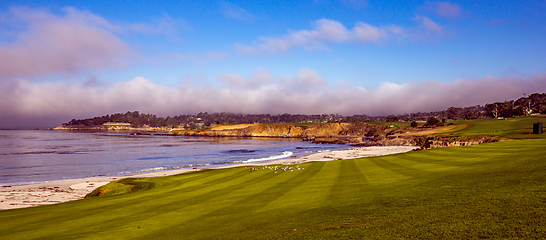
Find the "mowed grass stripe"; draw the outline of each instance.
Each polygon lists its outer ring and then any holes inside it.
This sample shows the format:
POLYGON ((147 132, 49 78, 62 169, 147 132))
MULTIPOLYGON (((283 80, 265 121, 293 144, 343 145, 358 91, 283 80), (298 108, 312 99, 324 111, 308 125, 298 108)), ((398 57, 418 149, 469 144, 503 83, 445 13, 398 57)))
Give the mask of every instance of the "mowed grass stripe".
MULTIPOLYGON (((217 183, 213 185, 205 184, 202 189, 195 190, 190 198, 185 198, 186 194, 182 193, 163 198, 154 204, 149 204, 148 202, 131 204, 132 206, 123 208, 128 213, 117 213, 118 218, 105 218, 96 223, 103 226, 110 226, 108 230, 113 233, 123 233, 127 231, 126 235, 136 237, 141 235, 142 233, 130 231, 141 227, 142 232, 145 230, 150 231, 159 230, 171 225, 183 225, 189 221, 220 209, 225 205, 235 201, 233 195, 242 195, 236 192, 242 189, 249 189, 258 184, 276 176, 276 175, 263 173, 249 174, 248 169, 242 168, 226 170, 229 171, 238 170, 238 178, 231 179, 227 182, 217 183), (132 219, 127 224, 115 225, 121 222, 125 219, 132 219)), ((97 232, 102 229, 96 229, 97 232)))
MULTIPOLYGON (((408 153, 408 154, 403 157, 407 161, 411 161, 416 164, 421 163, 425 165, 431 164, 439 166, 444 166, 448 167, 453 166, 463 166, 469 163, 477 161, 482 161, 492 155, 488 152, 493 152, 489 149, 480 149, 482 148, 475 149, 474 146, 463 146, 465 147, 443 148, 432 149, 408 153), (471 152, 471 154, 466 154, 467 152, 471 152)), ((430 168, 431 170, 434 168, 430 168)))
MULTIPOLYGON (((271 204, 272 202, 283 203, 296 203, 300 200, 287 197, 287 193, 297 188, 316 175, 323 169, 323 164, 312 165, 306 164, 303 170, 289 171, 285 172, 281 170, 276 172, 267 170, 258 170, 264 174, 271 175, 274 177, 269 182, 248 187, 240 190, 246 195, 237 194, 235 197, 231 194, 224 196, 237 201, 226 203, 217 202, 217 205, 222 207, 216 210, 193 219, 191 225, 183 224, 169 224, 165 227, 149 233, 141 237, 141 239, 149 239, 161 232, 167 232, 171 235, 187 238, 197 235, 201 238, 206 238, 207 234, 210 234, 210 226, 214 226, 216 222, 243 222, 241 225, 246 226, 256 223, 246 221, 245 219, 255 216, 263 215, 269 217, 273 214, 278 211, 282 214, 294 206, 271 204), (237 215, 241 212, 245 212, 249 214, 244 219, 239 219, 233 215, 237 215)), ((223 226, 215 226, 217 231, 222 231, 223 226)), ((231 229, 225 229, 226 232, 231 229)))
MULTIPOLYGON (((380 158, 373 158, 371 159, 375 164, 391 170, 392 171, 398 172, 403 174, 407 172, 401 171, 401 168, 409 168, 420 171, 439 172, 451 170, 457 169, 455 168, 459 167, 449 164, 442 164, 437 161, 431 161, 427 162, 421 161, 415 161, 416 158, 411 155, 413 154, 408 154, 403 157, 391 156, 387 156, 380 158), (397 165, 401 167, 400 169, 393 165, 390 165, 385 162, 390 162, 397 165), (391 166, 395 168, 391 169, 391 166)), ((448 161, 445 160, 441 162, 448 161)))
POLYGON ((389 169, 379 166, 374 163, 374 157, 370 158, 366 158, 360 159, 355 162, 358 167, 363 173, 369 183, 373 185, 381 185, 393 183, 401 181, 409 178, 409 177, 395 172, 389 169))
MULTIPOLYGON (((412 179, 418 177, 428 174, 428 171, 422 169, 416 166, 415 162, 409 161, 404 158, 404 155, 400 156, 392 156, 386 157, 386 156, 378 158, 368 159, 378 166, 388 169, 399 174, 407 177, 412 179)), ((441 165, 441 167, 446 167, 444 166, 441 165)))
POLYGON ((364 174, 363 170, 355 163, 360 160, 354 159, 348 160, 340 160, 338 165, 340 165, 340 170, 338 173, 332 188, 329 189, 329 204, 332 205, 347 204, 348 202, 361 201, 363 197, 372 197, 369 193, 372 187, 369 181, 364 174))
MULTIPOLYGON (((132 206, 138 203, 144 205, 156 202, 162 198, 173 196, 167 193, 164 188, 157 188, 161 190, 159 194, 154 190, 140 192, 130 196, 126 195, 115 196, 106 201, 102 201, 97 198, 79 200, 94 202, 89 204, 75 204, 73 210, 77 211, 91 219, 95 214, 98 219, 110 217, 116 215, 116 211, 128 211, 122 210, 126 206, 132 206), (108 211, 111 214, 103 214, 108 211), (98 209, 103 211, 96 211, 98 209)), ((9 228, 12 224, 23 225, 37 230, 35 231, 42 231, 41 226, 45 220, 55 222, 71 218, 74 215, 60 212, 51 216, 49 211, 55 211, 55 206, 40 206, 42 207, 20 209, 25 211, 29 214, 24 218, 14 222, 8 222, 0 225, 0 232, 2 228, 9 228)), ((181 185, 188 183, 186 180, 193 183, 194 188, 185 189, 189 192, 195 193, 194 189, 203 188, 203 184, 208 183, 214 185, 237 177, 238 171, 226 171, 220 174, 212 170, 208 170, 197 174, 195 173, 183 174, 179 176, 169 176, 177 180, 182 180, 181 185)), ((157 178, 156 181, 162 182, 162 178, 157 178)), ((14 233, 16 233, 16 228, 14 233)), ((71 203, 64 204, 73 204, 71 203)))
MULTIPOLYGON (((155 200, 152 198, 141 198, 140 195, 148 195, 151 193, 146 191, 109 197, 107 198, 112 204, 103 204, 101 208, 96 209, 90 214, 87 212, 81 212, 82 218, 78 216, 61 214, 56 220, 68 221, 71 223, 58 226, 54 229, 42 229, 37 226, 36 231, 44 231, 57 236, 63 233, 64 229, 68 235, 71 229, 85 227, 90 232, 97 231, 101 231, 100 227, 95 226, 109 226, 110 230, 121 227, 123 231, 123 226, 116 226, 115 222, 124 222, 123 219, 132 219, 135 221, 157 215, 158 211, 164 213, 171 211, 178 211, 199 204, 203 204, 218 197, 222 197, 228 193, 238 188, 242 188, 247 183, 252 181, 259 182, 254 179, 245 179, 248 175, 245 169, 237 168, 239 169, 228 169, 215 173, 220 175, 225 182, 213 181, 203 184, 200 189, 196 189, 190 192, 174 194, 170 189, 160 188, 164 191, 151 191, 154 195, 161 196, 155 200), (117 198, 125 198, 132 199, 130 204, 116 202, 117 198), (170 194, 164 194, 165 191, 170 194)), ((102 198, 90 199, 91 200, 98 200, 102 198)), ((264 180, 270 177, 265 177, 264 180)), ((200 213, 205 215, 205 212, 200 213)))
POLYGON ((299 185, 288 190, 290 191, 282 191, 282 197, 276 199, 259 210, 259 212, 268 211, 276 209, 291 207, 300 207, 304 206, 307 208, 311 208, 314 206, 323 204, 325 198, 327 197, 328 189, 333 185, 336 174, 339 170, 339 166, 330 162, 312 162, 312 163, 301 165, 303 168, 313 174, 306 174, 303 182, 297 184, 299 185))

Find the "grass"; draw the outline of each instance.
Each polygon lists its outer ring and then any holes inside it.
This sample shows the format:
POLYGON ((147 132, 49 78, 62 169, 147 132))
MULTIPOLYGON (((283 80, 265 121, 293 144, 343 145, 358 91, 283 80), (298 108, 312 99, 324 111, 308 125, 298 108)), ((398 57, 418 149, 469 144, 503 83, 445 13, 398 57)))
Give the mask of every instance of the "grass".
MULTIPOLYGON (((403 122, 397 121, 395 122, 365 122, 368 124, 373 125, 386 126, 403 127, 403 126, 408 127, 411 125, 411 122, 403 122)), ((422 123, 418 123, 418 126, 422 126, 424 124, 422 123)))
MULTIPOLYGON (((462 239, 489 238, 543 238, 546 234, 546 147, 546 138, 527 139, 453 148, 442 148, 380 157, 326 162, 315 162, 298 165, 304 169, 291 171, 252 170, 244 167, 231 169, 207 170, 160 178, 124 179, 106 186, 110 191, 109 195, 49 206, 0 211, 0 239, 212 239, 268 239, 287 238, 310 239, 340 238, 349 239, 389 239, 412 238, 437 239, 441 238, 462 239)), ((487 121, 466 122, 469 126, 461 130, 466 133, 485 134, 495 131, 504 136, 522 136, 527 130, 521 130, 516 126, 527 126, 528 118, 487 123, 487 121)))
POLYGON ((527 117, 512 118, 505 120, 499 120, 490 118, 468 121, 454 121, 454 124, 467 126, 466 128, 455 131, 456 134, 461 135, 484 135, 495 136, 507 139, 531 139, 546 138, 546 135, 540 135, 532 134, 533 130, 533 123, 540 122, 546 123, 546 118, 543 116, 531 116, 527 117))
POLYGON ((313 122, 311 123, 262 123, 262 125, 286 125, 302 127, 308 127, 316 125, 322 123, 317 123, 313 122))

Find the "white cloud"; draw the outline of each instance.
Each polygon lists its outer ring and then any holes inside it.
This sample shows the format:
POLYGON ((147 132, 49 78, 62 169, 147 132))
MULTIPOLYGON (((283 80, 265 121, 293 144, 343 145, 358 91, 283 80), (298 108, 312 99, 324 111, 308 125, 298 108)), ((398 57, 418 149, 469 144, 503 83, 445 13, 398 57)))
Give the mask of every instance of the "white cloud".
POLYGON ((191 29, 186 21, 179 19, 172 19, 169 15, 165 13, 162 17, 155 18, 149 23, 136 23, 124 24, 124 29, 132 32, 151 35, 162 35, 167 37, 173 40, 181 41, 181 30, 187 30, 191 29))
POLYGON ((254 71, 253 75, 247 78, 241 75, 225 73, 218 76, 216 80, 221 83, 226 87, 231 89, 232 88, 255 89, 262 87, 265 85, 273 83, 276 81, 275 79, 266 68, 258 68, 254 71))
POLYGON ((296 31, 282 37, 259 37, 259 42, 252 46, 240 44, 236 44, 235 47, 238 53, 254 54, 262 52, 271 53, 275 54, 285 52, 296 47, 302 47, 308 50, 315 50, 319 49, 323 50, 328 49, 325 45, 327 43, 338 43, 353 42, 365 44, 366 43, 381 43, 393 35, 403 35, 403 30, 399 27, 393 26, 381 27, 377 27, 361 22, 357 22, 354 28, 350 30, 346 28, 343 24, 337 21, 328 19, 320 19, 312 24, 313 29, 296 31))
POLYGON ((31 10, 24 8, 11 8, 7 14, 10 15, 12 21, 23 23, 27 26, 26 30, 18 33, 16 41, 12 43, 4 43, 0 45, 0 59, 4 60, 0 66, 0 77, 27 76, 64 72, 76 72, 89 70, 118 68, 126 65, 129 57, 136 55, 127 44, 111 33, 120 29, 102 18, 83 11, 79 11, 72 8, 65 8, 66 16, 58 16, 39 10, 31 10))
POLYGON ((244 55, 255 55, 259 53, 257 48, 252 46, 249 46, 241 44, 234 44, 234 49, 237 54, 244 55))
POLYGON ((421 16, 417 16, 413 19, 419 21, 420 21, 422 26, 426 29, 427 32, 433 32, 438 34, 442 34, 443 32, 443 31, 442 27, 430 19, 426 17, 421 16))
POLYGON ((367 42, 380 43, 382 40, 387 38, 389 34, 388 32, 395 33, 397 34, 401 33, 401 30, 397 28, 396 31, 392 31, 391 28, 387 28, 383 29, 371 26, 371 25, 359 22, 358 22, 353 30, 354 32, 354 37, 357 41, 362 42, 367 42))
POLYGON ((244 21, 249 20, 253 20, 254 16, 242 8, 235 4, 227 2, 221 2, 220 5, 220 12, 222 12, 226 17, 244 21))
POLYGON ((162 116, 202 112, 266 113, 276 114, 289 113, 319 114, 324 113, 383 115, 440 110, 453 106, 461 107, 519 98, 523 93, 546 92, 546 74, 538 74, 525 78, 502 78, 486 77, 481 79, 459 80, 449 82, 425 81, 400 84, 392 83, 384 83, 375 89, 367 89, 359 86, 348 88, 330 88, 315 70, 302 68, 295 76, 273 77, 266 69, 259 68, 249 77, 231 74, 221 74, 217 79, 222 85, 209 85, 189 84, 178 87, 168 87, 138 76, 130 81, 114 83, 110 87, 75 85, 62 82, 52 83, 38 83, 23 81, 0 82, 0 114, 0 128, 21 126, 30 127, 51 127, 74 118, 84 118, 107 114, 137 110, 162 116))
POLYGON ((455 18, 460 16, 462 11, 461 7, 457 4, 452 3, 449 1, 441 1, 439 2, 427 2, 426 5, 428 8, 438 15, 445 17, 455 18))
MULTIPOLYGON (((89 71, 124 68, 135 60, 142 60, 142 56, 116 35, 130 32, 140 34, 163 35, 174 40, 180 40, 180 30, 189 28, 184 21, 173 19, 167 14, 148 23, 128 23, 114 24, 101 17, 88 12, 69 7, 62 9, 62 14, 56 15, 46 11, 19 7, 11 7, 0 19, 10 31, 10 42, 0 42, 0 59, 5 60, 0 65, 0 79, 14 78, 19 76, 30 77, 51 74, 79 73, 89 71)), ((187 54, 180 58, 191 61, 197 64, 202 64, 213 60, 226 58, 229 54, 216 51, 211 51, 199 54, 187 54)))
POLYGON ((89 12, 81 10, 71 7, 67 7, 62 9, 66 12, 66 20, 78 22, 83 23, 87 25, 100 27, 114 32, 122 32, 123 28, 119 25, 113 24, 108 21, 100 16, 95 15, 89 12))
POLYGON ((302 68, 294 78, 287 78, 286 82, 292 84, 287 89, 293 89, 296 91, 307 91, 307 90, 325 86, 327 85, 326 82, 315 70, 307 68, 302 68))

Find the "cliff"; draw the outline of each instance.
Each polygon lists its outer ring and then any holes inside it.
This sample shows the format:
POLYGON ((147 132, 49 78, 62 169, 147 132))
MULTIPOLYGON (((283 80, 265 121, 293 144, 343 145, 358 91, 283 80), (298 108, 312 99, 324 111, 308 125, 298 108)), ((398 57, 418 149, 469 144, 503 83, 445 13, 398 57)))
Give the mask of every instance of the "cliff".
POLYGON ((424 149, 443 147, 463 146, 479 144, 497 141, 495 138, 482 136, 471 137, 467 136, 455 136, 445 133, 457 127, 456 125, 431 128, 415 128, 403 126, 399 127, 376 125, 368 124, 360 122, 353 123, 320 123, 311 125, 297 124, 255 124, 221 125, 202 130, 184 130, 165 128, 154 128, 145 126, 138 128, 131 127, 129 123, 106 123, 102 125, 89 127, 83 126, 59 126, 54 130, 97 131, 129 131, 142 132, 163 131, 170 135, 191 136, 222 137, 260 137, 297 138, 315 143, 338 144, 350 144, 354 146, 419 146, 424 149))
POLYGON ((373 136, 382 131, 388 127, 382 126, 369 125, 364 123, 321 123, 309 126, 285 124, 258 124, 243 128, 215 130, 213 128, 208 130, 194 131, 170 131, 173 135, 196 136, 234 137, 281 137, 300 138, 311 139, 319 137, 358 137, 373 136))
POLYGON ((300 138, 305 141, 311 141, 315 143, 344 144, 351 144, 355 146, 421 146, 421 149, 425 149, 441 147, 462 146, 472 145, 497 141, 493 138, 480 136, 474 137, 463 137, 453 136, 449 134, 439 134, 453 129, 458 126, 451 126, 431 128, 391 127, 356 122, 354 123, 321 123, 308 126, 289 124, 256 124, 239 127, 235 126, 231 128, 219 127, 213 128, 206 130, 195 130, 191 131, 175 130, 169 132, 169 134, 187 136, 231 137, 277 137, 300 138))

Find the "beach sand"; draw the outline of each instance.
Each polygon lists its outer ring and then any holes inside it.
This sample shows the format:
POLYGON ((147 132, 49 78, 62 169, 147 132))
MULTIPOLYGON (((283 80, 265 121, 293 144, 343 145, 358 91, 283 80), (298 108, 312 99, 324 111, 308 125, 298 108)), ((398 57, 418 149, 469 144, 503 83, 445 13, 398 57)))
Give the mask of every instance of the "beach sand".
MULTIPOLYGON (((192 171, 197 171, 200 169, 180 169, 125 176, 101 177, 69 180, 32 184, 0 187, 0 210, 28 207, 53 204, 81 199, 91 192, 95 189, 110 182, 123 178, 132 177, 152 177, 174 175, 192 171)), ((298 164, 311 161, 327 161, 378 156, 407 152, 419 148, 414 146, 375 146, 373 147, 363 147, 344 150, 323 152, 311 154, 306 156, 294 158, 288 158, 264 162, 257 162, 228 165, 210 168, 231 168, 245 166, 258 166, 288 164, 298 164)))

